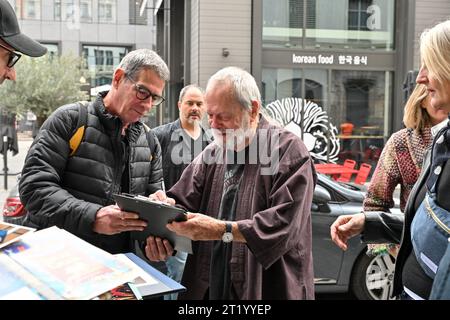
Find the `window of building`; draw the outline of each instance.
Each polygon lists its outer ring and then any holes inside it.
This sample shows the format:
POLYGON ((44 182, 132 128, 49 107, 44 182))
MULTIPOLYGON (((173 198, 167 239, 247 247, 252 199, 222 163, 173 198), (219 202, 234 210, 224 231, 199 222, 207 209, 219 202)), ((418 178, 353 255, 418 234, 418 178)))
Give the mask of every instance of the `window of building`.
POLYGON ((147 9, 142 6, 147 4, 147 0, 129 0, 129 22, 130 24, 139 25, 147 25, 147 9))
POLYGON ((15 3, 15 11, 18 18, 23 19, 37 20, 41 19, 41 0, 17 0, 15 3))
POLYGON ((89 48, 83 47, 82 50, 82 58, 85 59, 86 63, 89 57, 89 48))
POLYGON ((94 49, 95 61, 96 67, 97 65, 98 70, 102 71, 104 66, 104 50, 94 49))
POLYGON ((54 17, 55 21, 60 21, 61 19, 61 10, 62 12, 61 4, 61 0, 55 0, 54 3, 54 17))
POLYGON ((289 47, 294 46, 301 46, 303 31, 303 25, 304 9, 303 0, 293 1, 295 0, 263 0, 263 40, 265 46, 270 46, 281 47, 285 46, 289 47))
POLYGON ((83 22, 92 22, 92 0, 80 0, 80 21, 83 22))
POLYGON ((111 84, 114 69, 118 66, 121 60, 130 50, 130 48, 126 47, 99 46, 91 45, 82 45, 82 53, 83 57, 86 61, 86 64, 90 74, 91 84, 92 87, 97 87, 106 84, 111 84))
POLYGON ((47 55, 51 58, 58 56, 59 56, 59 48, 58 44, 50 43, 40 43, 47 48, 47 55))
POLYGON ((289 27, 292 28, 303 29, 303 3, 293 0, 289 0, 289 27))
POLYGON ((270 47, 331 48, 346 49, 365 49, 390 51, 394 50, 394 29, 395 1, 391 0, 263 0, 263 47, 270 47))
POLYGON ((106 65, 111 66, 113 66, 113 52, 111 50, 107 50, 105 51, 106 55, 106 65))
POLYGON ((75 2, 75 0, 67 0, 63 2, 62 11, 62 16, 64 21, 69 21, 77 19, 77 15, 76 17, 77 11, 76 13, 77 9, 75 2))
POLYGON ((55 20, 69 21, 92 22, 92 14, 93 0, 54 0, 54 16, 55 20))
POLYGON ((77 19, 78 19, 78 8, 79 8, 76 2, 76 0, 55 0, 54 5, 54 16, 55 20, 66 21, 73 21, 77 19))
POLYGON ((349 0, 348 23, 348 30, 359 30, 368 31, 367 21, 369 17, 368 8, 374 2, 371 0, 349 0))
POLYGON ((101 23, 115 23, 116 21, 116 8, 117 8, 115 0, 98 0, 98 21, 101 23))
MULTIPOLYGON (((303 0, 300 1, 296 0, 289 0, 288 6, 289 12, 289 28, 303 29, 304 25, 304 9, 305 1, 303 0)), ((306 27, 311 28, 315 27, 316 14, 315 13, 316 8, 313 4, 316 0, 306 0, 306 12, 307 10, 306 19, 306 27)))

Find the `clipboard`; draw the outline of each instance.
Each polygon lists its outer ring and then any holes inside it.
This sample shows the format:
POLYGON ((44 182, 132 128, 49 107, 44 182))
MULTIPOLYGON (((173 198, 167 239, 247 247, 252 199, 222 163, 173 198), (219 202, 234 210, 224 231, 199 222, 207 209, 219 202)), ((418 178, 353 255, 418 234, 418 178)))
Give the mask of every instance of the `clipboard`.
POLYGON ((192 243, 190 239, 182 236, 180 236, 166 228, 166 224, 175 221, 187 221, 186 213, 183 209, 160 202, 151 200, 146 197, 127 194, 123 193, 124 194, 114 194, 113 196, 117 204, 121 210, 138 213, 141 220, 147 221, 147 227, 142 231, 131 231, 130 233, 133 240, 145 241, 150 235, 169 240, 176 251, 183 251, 192 254, 192 243))

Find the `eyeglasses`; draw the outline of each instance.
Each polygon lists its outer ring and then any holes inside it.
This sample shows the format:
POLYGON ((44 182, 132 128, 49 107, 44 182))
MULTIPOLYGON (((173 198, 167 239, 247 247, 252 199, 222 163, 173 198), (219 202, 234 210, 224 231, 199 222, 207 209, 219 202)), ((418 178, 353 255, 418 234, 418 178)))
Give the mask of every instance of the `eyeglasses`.
POLYGON ((11 50, 5 46, 4 45, 0 44, 0 46, 9 52, 9 58, 7 64, 7 66, 8 68, 12 68, 18 61, 20 59, 22 55, 15 52, 11 50))
POLYGON ((136 92, 136 97, 140 100, 145 100, 149 98, 150 96, 152 99, 152 106, 156 106, 160 105, 163 101, 165 101, 164 97, 152 93, 151 91, 144 87, 138 84, 128 75, 125 76, 134 84, 136 92))

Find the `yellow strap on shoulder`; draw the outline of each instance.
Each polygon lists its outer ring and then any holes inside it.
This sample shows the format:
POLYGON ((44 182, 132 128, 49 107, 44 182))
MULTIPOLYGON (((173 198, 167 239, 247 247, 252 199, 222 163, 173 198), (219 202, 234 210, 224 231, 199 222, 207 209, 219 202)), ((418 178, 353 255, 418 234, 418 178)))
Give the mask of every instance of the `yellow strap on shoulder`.
POLYGON ((78 148, 80 144, 84 134, 85 128, 85 126, 81 126, 81 128, 80 126, 71 138, 70 137, 69 144, 70 148, 71 152, 70 151, 70 156, 74 155, 78 148))

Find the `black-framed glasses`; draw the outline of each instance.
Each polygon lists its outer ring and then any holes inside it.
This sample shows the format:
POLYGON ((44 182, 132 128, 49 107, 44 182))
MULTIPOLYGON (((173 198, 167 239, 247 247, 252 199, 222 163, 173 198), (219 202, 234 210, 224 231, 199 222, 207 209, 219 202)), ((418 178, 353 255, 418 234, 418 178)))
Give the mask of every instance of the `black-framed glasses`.
POLYGON ((9 58, 7 64, 7 66, 8 68, 12 68, 18 61, 20 59, 22 55, 15 52, 11 50, 5 46, 4 45, 0 44, 0 46, 9 52, 9 58))
POLYGON ((163 101, 165 101, 164 97, 158 95, 153 93, 148 89, 136 83, 137 82, 128 75, 125 76, 134 84, 136 92, 136 97, 140 100, 145 100, 151 97, 152 99, 152 106, 156 106, 160 105, 163 101))

